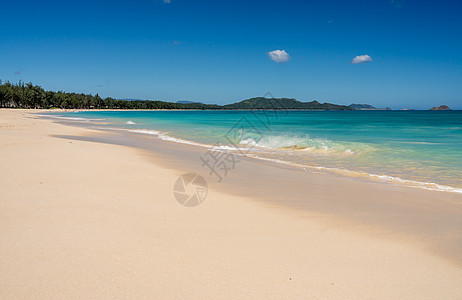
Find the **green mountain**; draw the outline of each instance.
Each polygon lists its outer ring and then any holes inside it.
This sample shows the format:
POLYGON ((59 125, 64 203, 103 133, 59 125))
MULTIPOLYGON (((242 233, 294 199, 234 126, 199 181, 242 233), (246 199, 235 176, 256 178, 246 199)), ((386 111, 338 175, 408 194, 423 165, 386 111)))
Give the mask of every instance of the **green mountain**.
POLYGON ((352 108, 347 106, 328 103, 319 103, 318 101, 306 102, 301 102, 295 99, 283 98, 267 98, 259 97, 245 100, 235 103, 222 106, 223 109, 239 109, 248 110, 255 109, 278 110, 283 110, 287 109, 294 110, 353 110, 352 108))

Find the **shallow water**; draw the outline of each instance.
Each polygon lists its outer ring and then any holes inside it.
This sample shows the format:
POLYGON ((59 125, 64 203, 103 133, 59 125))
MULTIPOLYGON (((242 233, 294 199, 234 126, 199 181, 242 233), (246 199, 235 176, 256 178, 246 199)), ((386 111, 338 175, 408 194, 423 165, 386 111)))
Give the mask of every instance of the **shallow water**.
POLYGON ((353 177, 366 177, 373 180, 386 181, 430 189, 462 192, 462 111, 355 111, 351 112, 277 111, 90 111, 80 112, 53 113, 48 116, 89 123, 99 128, 125 130, 157 136, 162 139, 183 143, 188 143, 223 151, 250 156, 315 171, 334 172, 353 177))

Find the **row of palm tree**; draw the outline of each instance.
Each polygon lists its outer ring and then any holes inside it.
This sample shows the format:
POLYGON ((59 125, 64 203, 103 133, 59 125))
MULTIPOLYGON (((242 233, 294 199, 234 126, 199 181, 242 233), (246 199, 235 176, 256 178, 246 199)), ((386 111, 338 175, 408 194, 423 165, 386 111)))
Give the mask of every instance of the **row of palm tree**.
POLYGON ((45 91, 42 87, 29 83, 25 83, 21 81, 17 84, 13 84, 7 81, 3 83, 0 79, 0 107, 5 108, 11 108, 48 109, 52 108, 73 109, 219 109, 219 105, 211 105, 199 103, 176 103, 160 101, 140 100, 117 100, 110 97, 103 99, 97 94, 95 95, 79 93, 68 93, 60 91, 56 92, 52 91, 45 91))

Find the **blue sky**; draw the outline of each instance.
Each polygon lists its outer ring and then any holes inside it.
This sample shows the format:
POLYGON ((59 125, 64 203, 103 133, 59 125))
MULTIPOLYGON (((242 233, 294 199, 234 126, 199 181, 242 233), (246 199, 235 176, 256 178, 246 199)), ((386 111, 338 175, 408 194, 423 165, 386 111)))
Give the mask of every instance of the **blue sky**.
POLYGON ((276 97, 293 97, 303 101, 317 100, 342 104, 367 103, 380 107, 427 109, 435 105, 445 104, 462 110, 462 4, 461 0, 451 1, 373 0, 365 1, 294 1, 188 0, 77 1, 3 1, 0 36, 0 79, 15 82, 21 80, 40 85, 46 89, 99 94, 104 97, 173 100, 197 100, 209 103, 229 103, 271 92, 276 97), (291 58, 286 62, 276 62, 270 59, 269 52, 283 49, 291 58), (368 55, 373 61, 358 64, 351 64, 354 57, 368 55))

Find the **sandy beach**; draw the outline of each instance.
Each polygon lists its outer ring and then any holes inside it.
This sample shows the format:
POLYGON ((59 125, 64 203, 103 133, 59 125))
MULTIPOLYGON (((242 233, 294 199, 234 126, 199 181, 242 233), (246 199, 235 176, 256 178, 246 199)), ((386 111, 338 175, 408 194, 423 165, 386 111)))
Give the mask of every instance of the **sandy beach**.
POLYGON ((206 202, 194 208, 183 207, 173 197, 173 186, 179 175, 195 170, 196 158, 192 147, 109 133, 56 123, 36 117, 33 110, 13 110, 1 109, 0 116, 0 299, 151 298, 297 299, 304 298, 335 299, 460 299, 462 295, 462 196, 453 193, 428 191, 317 174, 306 174, 249 159, 223 184, 210 182, 206 202))

